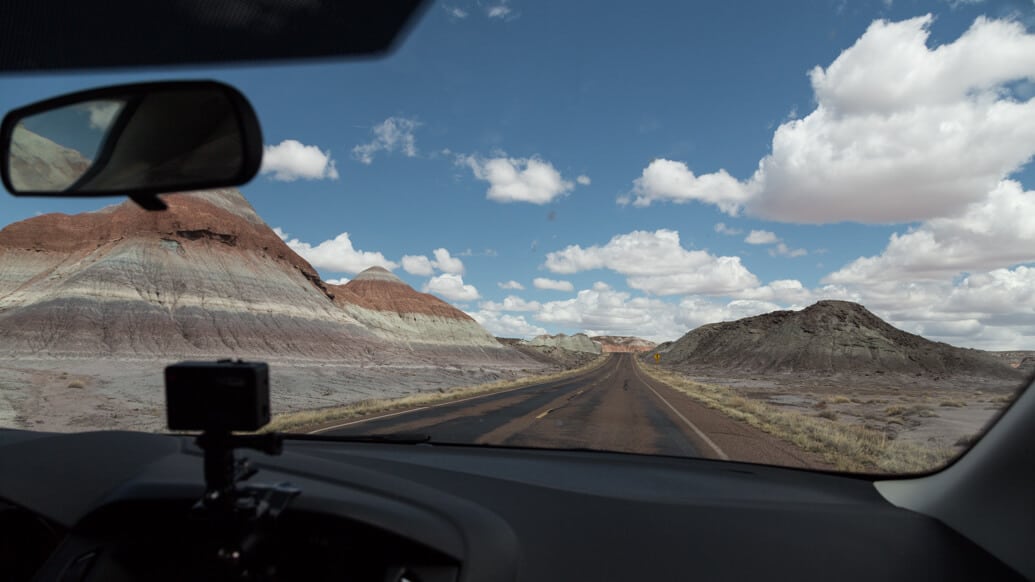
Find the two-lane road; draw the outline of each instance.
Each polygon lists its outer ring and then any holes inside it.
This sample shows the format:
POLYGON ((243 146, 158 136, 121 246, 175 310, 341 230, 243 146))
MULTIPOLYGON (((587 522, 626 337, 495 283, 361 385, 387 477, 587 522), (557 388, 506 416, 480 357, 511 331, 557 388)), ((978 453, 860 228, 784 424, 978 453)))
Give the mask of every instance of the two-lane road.
POLYGON ((426 433, 436 442, 476 443, 553 448, 584 448, 642 453, 717 458, 727 458, 725 454, 693 421, 686 409, 689 399, 648 379, 638 370, 631 354, 614 354, 599 367, 572 378, 354 421, 319 430, 321 434, 333 435, 426 433))

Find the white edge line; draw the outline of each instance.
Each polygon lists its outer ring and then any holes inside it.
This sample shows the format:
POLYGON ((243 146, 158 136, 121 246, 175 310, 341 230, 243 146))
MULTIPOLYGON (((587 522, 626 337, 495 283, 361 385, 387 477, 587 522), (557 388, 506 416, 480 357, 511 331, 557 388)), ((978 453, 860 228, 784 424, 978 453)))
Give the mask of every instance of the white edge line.
MULTIPOLYGON (((686 424, 709 446, 713 449, 720 459, 725 460, 729 460, 729 456, 724 453, 707 435, 681 413, 666 399, 649 384, 644 378, 640 377, 640 380, 686 424)), ((633 365, 636 370, 637 377, 640 373, 638 368, 638 364, 634 361, 633 365)))
MULTIPOLYGON (((504 390, 480 394, 457 400, 452 400, 436 404, 396 412, 347 422, 311 431, 306 434, 317 434, 349 426, 366 422, 415 412, 463 402, 479 398, 508 393, 513 391, 541 386, 542 383, 526 386, 522 386, 504 390)), ((601 365, 586 372, 595 371, 605 364, 601 365)), ((569 377, 562 380, 569 380, 569 377)))

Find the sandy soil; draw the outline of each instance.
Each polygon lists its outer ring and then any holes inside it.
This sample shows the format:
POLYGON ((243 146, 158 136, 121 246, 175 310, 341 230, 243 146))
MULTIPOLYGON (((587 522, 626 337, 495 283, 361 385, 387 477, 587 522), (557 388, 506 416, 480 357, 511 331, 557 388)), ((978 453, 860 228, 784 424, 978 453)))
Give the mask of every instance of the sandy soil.
MULTIPOLYGON (((110 360, 38 359, 20 358, 16 360, 0 360, 0 427, 66 432, 107 429, 161 431, 165 429, 163 371, 168 362, 151 360, 110 360)), ((530 370, 518 367, 450 366, 344 366, 335 362, 313 361, 270 361, 272 406, 274 414, 353 402, 376 397, 395 397, 417 392, 472 385, 542 373, 542 369, 530 370)))
POLYGON ((686 376, 701 382, 729 386, 745 396, 807 414, 820 415, 850 424, 859 424, 885 433, 890 438, 946 446, 967 446, 976 435, 980 435, 1026 384, 1019 385, 1015 382, 982 378, 930 378, 889 374, 860 377, 822 376, 808 378, 791 375, 753 375, 740 378, 688 372, 686 376))

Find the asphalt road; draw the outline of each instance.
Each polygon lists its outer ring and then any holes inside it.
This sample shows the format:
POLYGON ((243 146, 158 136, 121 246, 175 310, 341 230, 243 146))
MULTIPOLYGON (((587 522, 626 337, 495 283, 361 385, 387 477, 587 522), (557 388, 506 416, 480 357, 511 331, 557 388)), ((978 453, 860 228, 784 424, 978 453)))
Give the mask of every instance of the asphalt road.
POLYGON ((600 367, 575 377, 443 404, 377 416, 322 429, 318 433, 328 435, 419 433, 428 434, 433 441, 555 448, 583 448, 653 454, 722 458, 727 456, 688 418, 686 397, 646 377, 636 369, 632 354, 614 354, 600 367))

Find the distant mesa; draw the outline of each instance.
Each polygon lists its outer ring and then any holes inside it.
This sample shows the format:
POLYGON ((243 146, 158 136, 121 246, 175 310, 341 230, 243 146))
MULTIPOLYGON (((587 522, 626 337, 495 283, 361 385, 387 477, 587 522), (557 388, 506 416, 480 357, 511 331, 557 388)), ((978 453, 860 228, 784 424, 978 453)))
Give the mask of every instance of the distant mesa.
POLYGON ((631 336, 592 336, 591 339, 601 346, 602 351, 606 353, 631 353, 649 351, 655 348, 657 344, 653 342, 640 338, 631 336))
POLYGON ((571 336, 562 333, 555 335, 540 335, 524 343, 533 346, 545 346, 558 347, 572 351, 596 354, 603 353, 600 344, 596 343, 585 334, 581 333, 570 335, 571 336))
POLYGON ((927 339, 895 328, 857 303, 825 300, 799 311, 779 311, 729 322, 708 324, 694 329, 676 341, 658 346, 663 364, 689 369, 732 374, 782 372, 825 374, 904 374, 934 377, 951 376, 974 376, 1004 378, 1021 378, 1020 372, 983 351, 956 347, 927 339))

